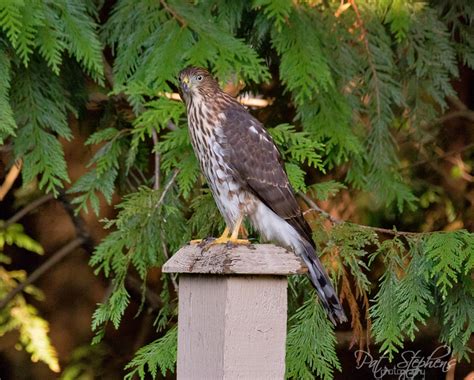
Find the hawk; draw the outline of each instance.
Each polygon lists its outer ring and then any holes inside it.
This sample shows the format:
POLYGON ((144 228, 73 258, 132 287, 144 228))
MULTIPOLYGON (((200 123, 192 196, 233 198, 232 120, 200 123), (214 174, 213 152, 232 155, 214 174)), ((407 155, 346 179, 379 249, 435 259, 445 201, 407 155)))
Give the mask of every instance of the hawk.
POLYGON ((204 68, 188 67, 179 73, 180 90, 186 106, 191 142, 203 173, 209 185, 217 206, 225 221, 227 226, 222 235, 212 243, 248 244, 248 240, 238 239, 240 226, 244 218, 248 218, 265 240, 274 241, 292 250, 302 258, 309 270, 308 274, 331 321, 335 324, 348 321, 327 274, 317 256, 310 228, 304 218, 286 174, 281 156, 271 137, 260 122, 255 118, 234 98, 221 90, 216 80, 204 68))

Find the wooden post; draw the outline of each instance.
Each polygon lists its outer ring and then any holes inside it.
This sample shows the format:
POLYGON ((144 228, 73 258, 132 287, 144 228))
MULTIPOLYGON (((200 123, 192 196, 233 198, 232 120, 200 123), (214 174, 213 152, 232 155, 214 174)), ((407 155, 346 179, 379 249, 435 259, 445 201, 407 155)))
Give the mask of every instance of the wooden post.
POLYGON ((224 245, 217 245, 205 250, 196 245, 189 245, 182 248, 163 266, 163 273, 180 273, 179 286, 178 353, 177 376, 178 380, 206 379, 215 380, 249 379, 270 380, 283 379, 285 372, 285 354, 287 311, 287 275, 303 273, 307 270, 298 257, 283 248, 268 244, 262 245, 240 246, 229 248, 224 245))

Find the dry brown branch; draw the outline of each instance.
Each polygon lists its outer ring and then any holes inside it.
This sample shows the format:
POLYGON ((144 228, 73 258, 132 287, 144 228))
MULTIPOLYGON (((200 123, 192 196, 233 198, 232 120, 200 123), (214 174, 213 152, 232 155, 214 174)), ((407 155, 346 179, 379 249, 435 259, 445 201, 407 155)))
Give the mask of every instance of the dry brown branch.
POLYGON ((347 273, 344 267, 342 265, 342 274, 341 299, 344 298, 349 306, 351 317, 351 325, 353 333, 349 348, 352 348, 356 343, 359 350, 364 350, 367 344, 365 332, 361 322, 361 315, 358 303, 355 295, 352 290, 350 282, 348 278, 347 273))
POLYGON ((3 183, 0 187, 0 201, 2 201, 6 195, 13 185, 13 184, 17 178, 21 170, 22 165, 22 161, 21 159, 16 161, 7 174, 3 183))
POLYGON ((336 218, 327 212, 323 210, 309 197, 305 194, 299 191, 298 195, 307 203, 310 208, 305 210, 304 214, 314 211, 317 212, 327 219, 333 224, 350 223, 364 229, 370 229, 376 232, 390 235, 394 236, 398 236, 417 235, 429 233, 430 232, 418 232, 404 231, 400 231, 393 229, 389 229, 378 227, 364 225, 343 220, 336 218))
POLYGON ((351 5, 351 3, 344 3, 342 0, 341 3, 337 10, 336 11, 334 15, 336 18, 340 17, 340 15, 346 11, 351 5))
POLYGON ((128 172, 130 178, 134 180, 137 188, 142 184, 142 180, 139 178, 137 176, 133 171, 134 170, 130 170, 129 173, 128 172))
POLYGON ((236 98, 240 103, 244 105, 249 107, 262 108, 266 107, 272 104, 274 99, 249 98, 251 97, 241 96, 240 96, 236 98))
POLYGON ((158 140, 158 136, 157 132, 155 128, 153 128, 152 131, 153 146, 155 151, 154 158, 155 163, 154 168, 154 179, 153 188, 157 191, 160 187, 160 163, 161 157, 160 153, 157 149, 158 140))
POLYGON ((43 204, 53 199, 53 195, 51 194, 47 194, 43 196, 38 198, 24 207, 5 222, 4 228, 6 229, 8 226, 17 222, 26 215, 30 212, 34 210, 43 204))
POLYGON ((29 276, 26 280, 21 283, 15 288, 10 291, 5 298, 0 301, 0 310, 7 306, 10 301, 18 294, 24 290, 27 286, 33 283, 66 256, 77 248, 81 246, 85 241, 83 237, 78 237, 65 245, 57 251, 52 255, 29 276))
MULTIPOLYGON (((32 284, 66 256, 77 248, 81 246, 91 255, 94 249, 92 239, 87 230, 84 220, 79 216, 75 214, 72 206, 64 193, 60 193, 59 200, 72 220, 77 237, 57 251, 30 275, 27 279, 9 292, 5 298, 0 301, 0 309, 4 308, 15 296, 21 292, 28 286, 32 284)), ((42 204, 54 199, 52 195, 48 194, 41 197, 26 206, 5 222, 7 226, 16 222, 24 216, 42 204)), ((154 310, 161 308, 162 303, 160 296, 146 287, 145 290, 145 297, 148 304, 154 310)), ((128 274, 126 280, 127 285, 138 293, 136 294, 141 294, 141 289, 142 283, 132 275, 128 274)), ((113 291, 113 285, 109 290, 113 291)), ((175 176, 172 177, 174 183, 175 176)))
POLYGON ((308 212, 315 211, 317 212, 334 224, 339 224, 343 222, 343 221, 336 218, 327 212, 323 210, 308 196, 302 192, 297 193, 310 207, 310 209, 306 210, 305 210, 304 214, 308 212))
MULTIPOLYGON (((151 290, 145 285, 145 298, 148 306, 154 310, 159 310, 162 306, 163 302, 160 296, 156 293, 151 290)), ((143 281, 137 278, 130 274, 128 274, 126 280, 126 285, 131 289, 138 295, 142 294, 143 281)))
POLYGON ((104 68, 104 74, 106 79, 109 84, 109 85, 112 89, 114 86, 114 81, 113 70, 111 66, 107 60, 106 59, 104 55, 102 55, 102 57, 104 68))
POLYGON ((407 169, 415 167, 429 163, 431 163, 436 160, 438 160, 454 155, 458 154, 470 149, 474 148, 474 143, 473 143, 466 145, 460 149, 447 152, 441 154, 436 157, 427 159, 421 160, 409 165, 400 168, 400 170, 407 170, 407 169))
MULTIPOLYGON (((271 99, 250 98, 245 96, 241 96, 237 97, 237 99, 240 103, 246 106, 260 108, 264 108, 273 103, 273 100, 271 99)), ((158 93, 159 96, 163 96, 171 100, 180 101, 182 101, 180 95, 177 93, 162 92, 164 93, 158 93)))
MULTIPOLYGON (((242 105, 249 107, 258 108, 265 108, 273 103, 273 99, 265 99, 249 97, 245 96, 238 96, 237 99, 242 105)), ((106 103, 110 99, 107 94, 99 93, 91 93, 89 96, 89 100, 86 106, 89 110, 96 110, 101 108, 103 103, 106 103)), ((175 101, 182 101, 180 95, 177 93, 163 92, 159 92, 157 96, 162 96, 175 101)), ((167 127, 170 130, 175 130, 178 128, 169 120, 167 127)), ((118 95, 113 98, 120 99, 126 97, 123 93, 118 95)), ((106 79, 108 82, 113 81, 113 75, 106 79)), ((141 112, 145 111, 143 109, 141 112)))
POLYGON ((447 98, 450 103, 459 110, 466 110, 469 108, 456 96, 448 96, 447 98))
POLYGON ((180 15, 163 0, 160 0, 160 3, 166 11, 167 12, 180 23, 182 27, 186 27, 187 23, 180 15))
POLYGON ((83 218, 78 214, 76 214, 73 206, 66 195, 64 191, 61 191, 58 199, 66 212, 70 218, 73 224, 76 236, 83 239, 83 247, 88 253, 92 253, 94 248, 94 244, 93 240, 88 231, 87 226, 83 218))
POLYGON ((450 112, 442 116, 436 120, 436 123, 440 124, 452 119, 459 118, 464 118, 472 122, 474 122, 474 111, 467 109, 463 110, 461 110, 450 112))

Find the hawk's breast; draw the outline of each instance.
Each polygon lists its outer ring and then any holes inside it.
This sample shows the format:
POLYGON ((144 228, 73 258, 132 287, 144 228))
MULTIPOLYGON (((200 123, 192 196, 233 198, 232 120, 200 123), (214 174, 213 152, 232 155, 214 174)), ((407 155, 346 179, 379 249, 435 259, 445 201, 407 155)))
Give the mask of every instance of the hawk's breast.
POLYGON ((188 110, 188 122, 192 145, 199 162, 202 171, 208 183, 216 203, 228 226, 233 226, 241 214, 249 214, 255 206, 256 201, 255 197, 244 189, 235 177, 233 171, 226 163, 226 143, 224 134, 222 128, 222 123, 225 119, 224 113, 218 113, 216 117, 211 117, 212 112, 203 107, 198 108, 196 104, 188 110))

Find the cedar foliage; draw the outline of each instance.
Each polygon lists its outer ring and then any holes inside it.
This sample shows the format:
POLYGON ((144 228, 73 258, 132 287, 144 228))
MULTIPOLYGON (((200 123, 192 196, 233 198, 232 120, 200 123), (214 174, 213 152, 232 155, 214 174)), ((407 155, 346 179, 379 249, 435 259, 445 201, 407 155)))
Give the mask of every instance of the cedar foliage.
MULTIPOLYGON (((29 353, 34 361, 43 361, 53 372, 59 372, 60 369, 56 350, 52 344, 48 336, 49 328, 48 322, 41 317, 35 307, 27 303, 24 296, 19 295, 10 302, 8 309, 0 311, 0 337, 1 337, 12 331, 18 331, 19 335, 19 341, 18 348, 23 349, 29 353)), ((35 241, 25 234, 22 226, 16 223, 7 225, 2 221, 0 221, 0 264, 11 264, 11 258, 4 253, 4 247, 14 245, 23 248, 28 251, 41 255, 44 253, 43 248, 35 241)), ((8 270, 2 265, 0 267, 0 298, 2 299, 14 288, 26 278, 26 271, 22 270, 8 270)), ((38 299, 42 299, 43 295, 39 289, 33 286, 28 286, 26 292, 38 299)))
MULTIPOLYGON (((95 81, 97 91, 107 94, 110 105, 125 99, 131 109, 125 112, 106 106, 102 122, 86 143, 99 146, 86 174, 69 187, 78 211, 100 213, 99 195, 110 204, 113 194, 122 194, 116 218, 104 222, 111 232, 98 246, 89 262, 97 274, 113 279, 113 292, 93 313, 94 342, 102 340, 109 321, 117 330, 131 299, 125 280, 133 269, 145 283, 149 269, 161 266, 171 254, 191 238, 217 234, 223 223, 201 176, 189 142, 183 105, 164 96, 176 89, 178 71, 190 64, 208 67, 222 84, 240 81, 254 92, 265 91, 261 84, 269 81, 290 106, 267 125, 283 155, 293 188, 311 198, 325 200, 343 191, 364 196, 372 203, 392 216, 418 212, 423 202, 434 203, 441 197, 406 164, 401 140, 408 136, 412 147, 432 141, 439 128, 435 120, 447 109, 447 98, 455 96, 451 81, 457 77, 460 62, 474 70, 474 8, 466 2, 437 1, 428 4, 411 1, 351 2, 343 5, 338 1, 199 1, 116 0, 105 21, 98 18, 101 2, 64 0, 49 2, 27 0, 0 2, 0 143, 12 144, 14 158, 23 160, 22 180, 25 185, 37 177, 39 189, 56 194, 70 182, 60 140, 73 138, 66 118, 82 107, 76 82, 95 81), (105 81, 102 53, 107 48, 111 51, 112 71, 105 81), (149 157, 157 155, 160 165, 150 169, 149 157), (332 179, 319 184, 323 172, 332 179)), ((466 230, 425 233, 384 233, 361 225, 327 219, 327 214, 310 212, 314 235, 325 263, 349 311, 356 344, 366 345, 363 329, 369 329, 381 352, 391 358, 403 348, 405 340, 414 340, 420 326, 434 318, 441 327, 439 340, 451 347, 457 357, 469 359, 468 339, 474 331, 474 292, 472 273, 474 262, 474 235, 466 230), (371 273, 375 266, 384 270, 371 273)), ((329 380, 340 367, 335 349, 335 329, 327 320, 306 279, 291 279, 286 377, 295 379, 319 377, 329 380)), ((158 340, 139 349, 134 359, 126 366, 127 378, 173 372, 176 359, 176 298, 169 275, 162 275, 162 309, 157 317, 158 340)), ((2 314, 1 324, 13 325, 15 316, 2 314)), ((40 359, 54 364, 54 355, 40 359)))

